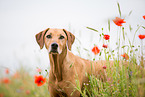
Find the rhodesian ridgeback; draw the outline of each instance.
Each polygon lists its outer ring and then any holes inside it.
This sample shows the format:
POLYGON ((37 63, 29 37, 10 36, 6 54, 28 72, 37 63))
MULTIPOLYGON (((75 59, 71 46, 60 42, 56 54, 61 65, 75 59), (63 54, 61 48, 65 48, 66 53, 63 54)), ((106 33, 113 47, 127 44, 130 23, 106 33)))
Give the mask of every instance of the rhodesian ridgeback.
POLYGON ((49 28, 37 34, 36 35, 36 40, 40 47, 41 50, 45 44, 45 46, 49 54, 50 64, 49 78, 48 83, 48 87, 50 94, 51 97, 59 97, 63 96, 68 97, 80 97, 80 92, 76 90, 75 92, 76 85, 76 80, 78 80, 80 84, 79 85, 82 90, 83 88, 84 83, 88 83, 89 81, 88 76, 86 76, 86 72, 89 75, 93 74, 100 79, 105 80, 106 78, 105 70, 103 69, 103 65, 106 64, 105 61, 98 61, 96 62, 88 60, 81 58, 78 56, 74 55, 71 51, 71 47, 74 42, 75 38, 75 36, 70 32, 64 29, 53 29, 49 28))

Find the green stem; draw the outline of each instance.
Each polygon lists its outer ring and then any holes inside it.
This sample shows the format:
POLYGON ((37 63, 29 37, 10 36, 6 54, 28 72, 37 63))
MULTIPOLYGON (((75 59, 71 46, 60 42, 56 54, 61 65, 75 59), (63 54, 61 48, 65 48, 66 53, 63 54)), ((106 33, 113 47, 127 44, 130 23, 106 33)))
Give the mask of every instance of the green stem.
POLYGON ((118 62, 120 58, 120 54, 119 56, 120 52, 119 54, 120 48, 120 40, 121 32, 121 28, 120 26, 120 30, 118 38, 119 39, 118 44, 118 62))
POLYGON ((137 32, 141 26, 139 26, 135 32, 133 39, 132 46, 134 43, 135 37, 137 32))
POLYGON ((143 52, 143 40, 141 40, 141 65, 144 69, 144 65, 143 52))

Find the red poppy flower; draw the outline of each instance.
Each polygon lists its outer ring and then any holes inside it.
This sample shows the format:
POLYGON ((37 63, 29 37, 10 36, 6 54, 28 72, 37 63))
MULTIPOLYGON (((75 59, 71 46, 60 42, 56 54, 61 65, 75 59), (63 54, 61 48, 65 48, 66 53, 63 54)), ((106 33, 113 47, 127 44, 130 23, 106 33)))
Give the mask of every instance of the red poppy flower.
POLYGON ((92 51, 96 56, 100 51, 100 49, 96 46, 94 46, 92 50, 92 51))
POLYGON ((107 48, 108 46, 104 44, 103 45, 102 47, 107 48))
POLYGON ((9 84, 10 82, 11 81, 7 78, 3 78, 2 82, 5 84, 9 84))
POLYGON ((112 21, 118 26, 122 26, 122 23, 127 23, 124 21, 125 20, 118 17, 117 17, 112 21))
POLYGON ((6 69, 5 72, 7 74, 9 74, 9 69, 6 69))
POLYGON ((145 15, 143 17, 145 20, 145 15))
POLYGON ((139 35, 137 36, 141 39, 144 39, 145 37, 145 35, 139 35))
POLYGON ((108 67, 105 65, 104 64, 103 69, 106 69, 108 67))
POLYGON ((107 40, 111 39, 110 38, 110 36, 108 35, 104 35, 104 39, 107 40))
POLYGON ((44 79, 42 75, 38 76, 36 74, 35 79, 35 84, 37 84, 37 86, 41 86, 46 83, 46 79, 45 77, 44 79))
POLYGON ((129 58, 128 54, 125 53, 121 55, 125 60, 128 60, 129 58))

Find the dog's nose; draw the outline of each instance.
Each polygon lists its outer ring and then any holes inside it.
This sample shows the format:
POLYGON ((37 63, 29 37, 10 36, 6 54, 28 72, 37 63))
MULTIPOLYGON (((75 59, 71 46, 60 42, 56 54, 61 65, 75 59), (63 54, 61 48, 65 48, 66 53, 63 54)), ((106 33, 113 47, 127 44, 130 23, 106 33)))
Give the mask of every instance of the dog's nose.
POLYGON ((54 43, 52 44, 51 45, 52 49, 57 49, 58 48, 58 44, 54 43))

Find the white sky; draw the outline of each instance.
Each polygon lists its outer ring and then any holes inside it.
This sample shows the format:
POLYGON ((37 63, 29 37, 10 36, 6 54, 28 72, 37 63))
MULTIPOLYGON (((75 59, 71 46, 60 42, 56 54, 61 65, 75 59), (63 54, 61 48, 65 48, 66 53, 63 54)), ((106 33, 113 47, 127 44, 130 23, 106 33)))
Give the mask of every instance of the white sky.
MULTIPOLYGON (((132 39, 133 34, 137 27, 137 24, 145 26, 145 20, 143 20, 142 16, 145 15, 145 0, 0 0, 0 68, 2 67, 17 68, 17 64, 22 64, 26 66, 34 67, 38 67, 45 68, 49 63, 48 56, 46 50, 44 49, 40 51, 35 39, 35 34, 47 28, 64 28, 70 31, 75 34, 76 38, 81 41, 81 49, 84 47, 90 50, 90 52, 94 44, 98 44, 99 46, 98 39, 98 34, 85 28, 88 26, 94 28, 100 31, 103 26, 104 30, 104 33, 108 33, 107 24, 108 19, 111 19, 111 30, 110 34, 112 38, 111 40, 111 46, 115 45, 116 33, 118 30, 117 26, 112 22, 112 19, 119 15, 117 4, 118 1, 120 5, 123 19, 125 17, 127 23, 122 25, 128 29, 128 25, 131 24, 133 28, 133 32, 132 33, 125 31, 128 33, 128 37, 132 39), (132 13, 130 17, 127 16, 132 9, 132 13)), ((142 27, 136 34, 145 34, 145 30, 142 27)), ((76 47, 74 46, 72 51, 76 54, 78 54, 76 51, 76 47)), ((136 39, 136 44, 139 44, 139 39, 136 39)), ((82 52, 82 58, 87 56, 82 52)), ((74 45, 76 45, 78 45, 76 40, 74 45)))

